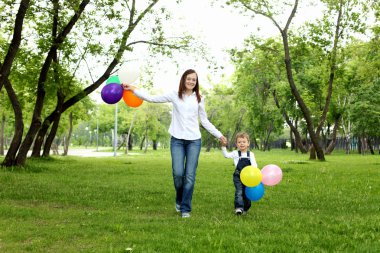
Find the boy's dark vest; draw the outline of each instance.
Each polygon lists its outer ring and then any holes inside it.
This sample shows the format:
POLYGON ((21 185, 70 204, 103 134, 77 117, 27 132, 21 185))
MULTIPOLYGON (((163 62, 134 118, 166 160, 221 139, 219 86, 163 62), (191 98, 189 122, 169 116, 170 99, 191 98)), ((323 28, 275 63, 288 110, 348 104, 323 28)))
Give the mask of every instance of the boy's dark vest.
POLYGON ((241 152, 239 149, 238 153, 239 157, 238 165, 237 163, 236 169, 239 173, 244 167, 251 165, 250 157, 250 153, 251 152, 247 151, 247 157, 241 157, 241 152))

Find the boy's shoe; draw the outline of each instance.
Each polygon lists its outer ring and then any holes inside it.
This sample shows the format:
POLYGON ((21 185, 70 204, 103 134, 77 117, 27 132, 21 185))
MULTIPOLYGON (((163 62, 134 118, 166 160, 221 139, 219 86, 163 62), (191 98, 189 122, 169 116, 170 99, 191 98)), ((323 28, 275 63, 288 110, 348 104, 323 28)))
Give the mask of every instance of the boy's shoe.
POLYGON ((243 213, 243 209, 239 208, 236 208, 235 210, 235 214, 238 215, 242 215, 243 213))
POLYGON ((175 204, 175 206, 176 212, 180 212, 180 205, 179 204, 175 204))
POLYGON ((182 212, 184 213, 181 213, 181 217, 184 218, 189 218, 190 217, 190 213, 186 212, 182 212))

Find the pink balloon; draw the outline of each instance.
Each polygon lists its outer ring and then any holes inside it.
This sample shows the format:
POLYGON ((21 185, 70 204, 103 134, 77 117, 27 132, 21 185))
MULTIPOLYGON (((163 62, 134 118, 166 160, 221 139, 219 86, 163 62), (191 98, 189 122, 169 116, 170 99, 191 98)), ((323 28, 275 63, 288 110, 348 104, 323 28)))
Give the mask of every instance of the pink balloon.
POLYGON ((279 166, 273 164, 269 164, 269 165, 264 166, 262 170, 261 169, 262 177, 262 183, 265 185, 269 186, 273 186, 279 183, 282 179, 282 171, 279 166))

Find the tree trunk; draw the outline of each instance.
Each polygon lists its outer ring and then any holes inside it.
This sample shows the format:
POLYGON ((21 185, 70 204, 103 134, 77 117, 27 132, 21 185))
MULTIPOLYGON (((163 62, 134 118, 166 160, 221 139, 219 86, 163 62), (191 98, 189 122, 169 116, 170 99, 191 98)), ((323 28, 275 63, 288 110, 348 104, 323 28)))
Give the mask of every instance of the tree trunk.
POLYGON ((124 134, 120 135, 122 136, 122 142, 118 145, 117 150, 120 150, 122 146, 123 147, 125 145, 126 141, 126 135, 124 134))
MULTIPOLYGON (((280 104, 279 103, 277 95, 276 90, 273 90, 272 94, 274 98, 277 108, 281 110, 283 117, 293 133, 295 138, 296 147, 299 147, 301 153, 307 153, 307 150, 302 143, 301 135, 300 135, 296 126, 294 126, 287 113, 285 109, 281 108, 280 104)), ((296 152, 298 152, 298 149, 296 149, 296 152)), ((295 122, 296 122, 297 125, 297 119, 295 122)))
POLYGON ((368 138, 366 137, 364 137, 361 139, 362 143, 362 154, 364 155, 367 151, 368 150, 367 141, 368 138))
POLYGON ((4 83, 8 78, 16 55, 19 49, 21 43, 21 39, 24 19, 30 3, 30 0, 22 0, 19 5, 19 8, 17 13, 13 30, 13 35, 11 43, 8 48, 7 53, 4 59, 4 61, 0 67, 0 91, 1 91, 4 83))
POLYGON ((283 30, 279 27, 282 37, 285 55, 284 59, 286 70, 288 82, 290 86, 291 91, 297 102, 304 116, 309 134, 312 142, 316 151, 318 159, 321 161, 325 161, 324 153, 322 149, 319 145, 319 137, 314 131, 314 127, 313 123, 309 109, 302 98, 295 84, 293 76, 292 64, 291 61, 289 45, 287 30, 289 26, 291 21, 295 15, 298 4, 298 1, 296 0, 295 4, 286 26, 283 30))
POLYGON ((64 149, 63 156, 67 156, 70 143, 71 136, 72 134, 73 127, 72 112, 70 112, 69 117, 69 132, 66 138, 66 140, 64 144, 64 149))
POLYGON ((315 160, 316 158, 316 151, 314 147, 314 145, 312 145, 310 149, 310 155, 309 159, 311 160, 315 160))
POLYGON ((11 102, 15 117, 14 131, 14 135, 11 142, 6 155, 2 163, 2 166, 9 167, 16 165, 15 162, 17 151, 19 149, 22 139, 24 126, 23 119, 23 115, 20 103, 19 102, 16 94, 13 89, 11 84, 8 79, 5 79, 4 84, 4 86, 8 94, 8 96, 11 102))
POLYGON ((157 150, 157 140, 153 140, 153 150, 157 150))
POLYGON ((133 138, 131 138, 131 135, 129 135, 128 140, 128 151, 131 151, 133 148, 133 138))
MULTIPOLYGON (((306 146, 305 148, 302 143, 302 139, 300 135, 299 134, 299 139, 296 139, 295 137, 295 152, 298 153, 298 149, 300 148, 302 153, 302 151, 301 147, 304 147, 305 151, 307 152, 306 146)), ((294 126, 298 133, 298 117, 295 117, 294 124, 294 126)), ((290 132, 294 133, 293 131, 290 132)))
POLYGON ((210 152, 212 147, 212 140, 211 142, 210 138, 208 142, 206 142, 206 148, 205 152, 210 152))
POLYGON ((374 151, 371 141, 370 137, 367 138, 367 142, 368 148, 369 148, 372 155, 376 154, 374 152, 374 151))
POLYGON ((339 123, 341 116, 341 114, 340 114, 336 116, 335 119, 333 131, 331 141, 325 152, 327 156, 328 155, 331 154, 335 147, 336 143, 337 131, 339 127, 339 123))
POLYGON ((351 140, 350 135, 346 136, 345 137, 345 152, 346 154, 350 154, 351 146, 351 140))
MULTIPOLYGON (((57 85, 57 103, 56 107, 57 115, 54 120, 53 125, 47 138, 44 145, 43 156, 47 158, 50 154, 50 150, 56 135, 58 128, 61 116, 62 106, 64 102, 65 97, 60 80, 59 67, 59 62, 58 57, 57 50, 55 50, 52 57, 53 61, 53 72, 55 84, 57 85)), ((55 29, 53 29, 53 37, 55 38, 57 37, 59 6, 58 0, 54 0, 53 5, 54 3, 54 21, 53 21, 55 29)))
POLYGON ((366 142, 366 137, 362 137, 360 138, 361 146, 361 154, 364 155, 365 155, 366 150, 367 150, 366 146, 367 140, 366 142))
POLYGON ((48 157, 50 153, 51 146, 55 138, 58 128, 61 116, 60 114, 55 120, 48 136, 45 142, 44 146, 43 155, 44 157, 48 157))
POLYGON ((250 140, 251 138, 251 143, 253 147, 253 148, 258 149, 259 149, 259 146, 257 142, 256 137, 254 134, 252 134, 250 140))
POLYGON ((141 141, 140 146, 140 150, 144 149, 143 148, 144 143, 146 136, 144 135, 142 140, 141 141))
POLYGON ((16 155, 22 139, 24 125, 22 116, 22 112, 20 104, 10 82, 8 78, 10 73, 11 68, 13 64, 14 59, 18 51, 21 42, 21 38, 24 19, 30 2, 29 0, 21 0, 18 11, 16 15, 15 23, 13 31, 13 37, 4 60, 3 64, 0 63, 0 92, 4 84, 13 108, 15 117, 15 126, 14 135, 11 142, 10 146, 4 159, 2 163, 2 166, 10 167, 15 165, 15 161, 16 155))
POLYGON ((146 128, 145 139, 145 146, 144 153, 146 153, 147 152, 148 144, 147 130, 146 128))
POLYGON ((128 154, 128 150, 132 150, 132 144, 131 146, 132 142, 130 140, 131 133, 133 128, 136 115, 136 112, 134 112, 134 115, 133 115, 131 123, 129 128, 128 131, 126 142, 125 154, 128 154))
POLYGON ((53 63, 54 75, 55 82, 58 86, 57 95, 57 102, 56 107, 53 113, 46 117, 41 127, 38 132, 33 146, 32 157, 40 157, 41 153, 41 149, 43 142, 52 121, 53 123, 52 128, 45 142, 44 147, 43 156, 49 156, 50 150, 51 145, 55 137, 59 124, 61 115, 62 107, 65 97, 64 93, 60 87, 60 81, 58 69, 58 61, 57 54, 56 51, 53 57, 54 65, 53 63))
POLYGON ((5 116, 4 112, 3 112, 1 120, 1 124, 0 137, 0 155, 4 156, 4 143, 5 135, 4 137, 5 129, 5 116))
POLYGON ((273 119, 270 124, 270 125, 267 130, 267 134, 264 140, 264 144, 263 151, 264 151, 268 150, 268 152, 270 148, 269 145, 269 141, 270 135, 273 129, 273 122, 274 124, 273 119))
POLYGON ((54 113, 45 118, 44 122, 43 122, 41 127, 38 132, 36 138, 34 142, 32 153, 31 157, 40 157, 41 155, 42 146, 44 142, 45 137, 51 124, 55 119, 57 115, 54 113))
MULTIPOLYGON (((295 146, 295 141, 294 139, 292 130, 289 131, 289 136, 291 147, 290 146, 291 150, 291 151, 295 150, 296 144, 295 146)), ((296 153, 298 153, 298 150, 296 150, 296 153)))

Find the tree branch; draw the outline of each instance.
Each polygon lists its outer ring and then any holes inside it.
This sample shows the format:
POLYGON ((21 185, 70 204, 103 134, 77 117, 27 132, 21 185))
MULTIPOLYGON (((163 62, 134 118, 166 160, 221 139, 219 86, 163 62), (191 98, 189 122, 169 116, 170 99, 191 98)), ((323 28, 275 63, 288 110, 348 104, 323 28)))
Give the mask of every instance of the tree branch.
POLYGON ((152 41, 142 40, 138 40, 140 41, 135 41, 127 44, 126 47, 127 47, 137 44, 142 43, 152 45, 159 46, 163 46, 175 49, 178 49, 183 48, 183 47, 175 45, 176 44, 160 43, 152 41))
POLYGON ((26 12, 29 7, 30 0, 22 0, 19 7, 18 12, 16 15, 16 19, 15 20, 13 37, 10 45, 9 46, 8 51, 4 59, 4 61, 0 69, 0 91, 1 91, 3 84, 3 83, 8 77, 15 57, 21 43, 21 37, 23 25, 24 17, 25 19, 26 12))
POLYGON ((296 11, 298 7, 298 0, 295 0, 295 2, 291 13, 287 21, 286 25, 284 29, 284 31, 287 31, 290 25, 290 24, 296 13, 296 11))

